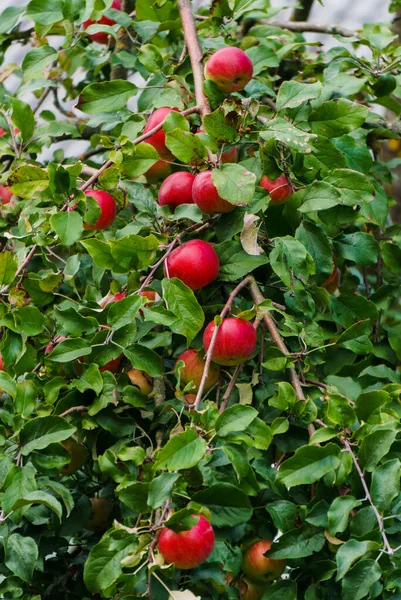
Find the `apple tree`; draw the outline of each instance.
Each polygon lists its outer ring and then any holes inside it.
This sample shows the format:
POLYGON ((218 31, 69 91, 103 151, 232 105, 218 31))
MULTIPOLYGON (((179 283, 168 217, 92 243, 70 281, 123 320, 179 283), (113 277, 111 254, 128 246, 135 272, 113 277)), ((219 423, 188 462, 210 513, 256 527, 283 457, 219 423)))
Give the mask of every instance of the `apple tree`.
MULTIPOLYGON (((369 24, 357 31, 308 24, 306 4, 286 23, 267 0, 212 0, 195 14, 190 0, 28 0, 22 7, 10 6, 0 13, 0 154, 0 389, 0 598, 30 600, 64 599, 167 600, 321 600, 401 597, 401 394, 400 225, 391 219, 392 183, 400 164, 401 50, 390 24, 369 24), (335 44, 307 41, 307 31, 317 31, 335 44), (10 64, 9 51, 18 45, 24 58, 10 64)), ((392 0, 391 11, 401 10, 400 0, 392 0)))

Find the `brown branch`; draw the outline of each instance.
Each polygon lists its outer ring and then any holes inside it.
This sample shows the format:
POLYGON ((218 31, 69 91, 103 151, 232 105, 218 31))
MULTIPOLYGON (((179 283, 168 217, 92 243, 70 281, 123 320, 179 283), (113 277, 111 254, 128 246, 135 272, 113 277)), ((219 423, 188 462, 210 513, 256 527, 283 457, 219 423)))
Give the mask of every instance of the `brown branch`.
POLYGON ((291 16, 291 21, 300 22, 308 20, 313 4, 314 0, 299 0, 299 7, 295 8, 291 16))
MULTIPOLYGON (((81 191, 84 191, 90 187, 98 179, 101 174, 114 164, 112 160, 108 160, 105 164, 92 175, 80 188, 81 191)), ((133 141, 133 145, 137 145, 152 136, 156 133, 161 130, 163 126, 163 122, 162 122, 147 132, 143 134, 137 138, 133 141)), ((199 113, 201 109, 200 106, 197 106, 186 109, 179 114, 186 116, 196 113, 199 113)), ((117 146, 116 149, 120 149, 120 146, 117 146)))
POLYGON ((263 20, 263 23, 269 25, 280 28, 299 33, 308 32, 331 35, 340 35, 344 37, 353 37, 357 35, 356 32, 346 29, 336 25, 334 26, 314 24, 306 21, 299 21, 289 22, 274 20, 263 20))
POLYGON ((87 406, 79 405, 81 406, 76 406, 69 409, 65 411, 58 416, 63 417, 64 417, 75 412, 87 411, 87 406))
MULTIPOLYGON (((203 372, 196 398, 193 406, 194 410, 198 410, 201 401, 204 388, 209 371, 213 353, 217 338, 218 332, 220 326, 216 325, 211 338, 210 345, 206 354, 206 358, 203 372)), ((239 283, 230 295, 223 309, 220 314, 220 318, 223 320, 229 311, 235 298, 240 291, 252 281, 251 275, 247 277, 239 283)))
MULTIPOLYGON (((263 319, 275 344, 285 356, 291 356, 278 330, 274 320, 269 312, 263 312, 263 319)), ((289 368, 288 371, 290 381, 295 391, 298 400, 306 400, 303 392, 301 383, 297 374, 294 368, 289 368)), ((265 300, 254 278, 252 276, 249 287, 252 298, 257 306, 265 300)), ((309 435, 313 434, 315 430, 313 425, 309 423, 308 428, 309 435)))
POLYGON ((243 368, 243 364, 239 364, 236 368, 224 395, 223 395, 221 404, 220 409, 220 413, 224 411, 227 406, 230 396, 233 391, 237 381, 238 377, 240 374, 243 368))
POLYGON ((182 23, 185 42, 189 54, 193 72, 196 102, 200 107, 201 116, 203 117, 211 112, 208 100, 203 90, 204 75, 203 74, 203 53, 199 41, 196 27, 195 18, 193 14, 190 0, 178 0, 178 7, 182 23))

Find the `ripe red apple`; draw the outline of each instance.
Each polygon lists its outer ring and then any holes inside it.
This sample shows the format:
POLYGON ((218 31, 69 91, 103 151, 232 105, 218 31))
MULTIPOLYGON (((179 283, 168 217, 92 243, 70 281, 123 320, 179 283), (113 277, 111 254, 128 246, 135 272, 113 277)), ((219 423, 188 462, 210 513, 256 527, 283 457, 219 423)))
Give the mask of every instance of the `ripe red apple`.
POLYGON ((141 393, 148 396, 152 392, 153 388, 153 381, 151 377, 146 373, 137 369, 131 369, 127 374, 131 382, 134 386, 138 387, 141 393))
MULTIPOLYGON (((112 26, 116 24, 116 21, 105 16, 104 16, 98 21, 88 20, 83 23, 83 28, 86 29, 92 24, 107 25, 112 26)), ((106 32, 100 32, 93 34, 89 34, 90 39, 95 42, 106 45, 108 44, 109 36, 106 32)), ((121 10, 121 0, 113 0, 111 7, 112 8, 117 10, 121 10)))
POLYGON ((222 164, 231 163, 237 163, 238 161, 238 150, 237 146, 233 146, 232 149, 222 153, 221 156, 221 160, 222 164))
POLYGON ((209 521, 201 515, 192 515, 199 520, 196 525, 189 530, 183 531, 177 533, 171 529, 164 527, 161 532, 158 541, 158 547, 159 551, 167 563, 173 563, 178 569, 191 569, 196 567, 205 561, 213 551, 215 539, 213 528, 209 521))
POLYGON ((101 306, 102 306, 103 309, 108 305, 111 303, 122 300, 122 299, 126 297, 126 293, 125 292, 121 292, 114 295, 113 295, 104 301, 101 306))
POLYGON ((90 519, 89 519, 84 527, 90 531, 96 531, 100 529, 105 529, 107 524, 108 518, 111 513, 113 509, 113 504, 105 498, 99 498, 95 497, 90 499, 92 506, 92 510, 90 519))
POLYGON ((184 204, 193 204, 192 189, 196 177, 191 173, 182 171, 174 173, 167 177, 160 187, 158 198, 159 206, 169 205, 174 209, 178 206, 184 204))
POLYGON ((290 183, 284 174, 273 180, 269 179, 265 174, 260 181, 260 186, 268 191, 270 196, 270 205, 279 205, 285 203, 293 193, 293 189, 290 183))
POLYGON ((253 77, 253 65, 251 60, 244 51, 235 47, 228 46, 219 50, 212 55, 207 62, 205 68, 205 78, 214 82, 222 92, 229 94, 243 89, 253 77))
POLYGON ((52 351, 58 343, 60 343, 66 340, 68 338, 65 336, 58 336, 50 341, 46 347, 45 350, 45 354, 52 352, 52 351))
MULTIPOLYGON (((162 159, 158 161, 144 174, 149 184, 158 182, 161 180, 163 180, 170 175, 171 171, 171 164, 162 159)), ((170 160, 173 160, 173 157, 171 155, 170 160)))
POLYGON ((185 397, 184 398, 187 403, 193 405, 196 399, 196 394, 187 394, 183 396, 185 397))
POLYGON ((193 199, 202 212, 211 214, 228 213, 234 210, 235 206, 220 197, 212 180, 212 171, 204 171, 196 176, 192 191, 193 199))
MULTIPOLYGON (((220 365, 227 366, 232 366, 240 364, 246 361, 253 353, 255 349, 257 340, 255 329, 250 322, 235 317, 233 318, 226 318, 218 330, 217 337, 212 356, 213 361, 220 365)), ((205 330, 203 337, 204 346, 206 351, 208 350, 211 342, 212 336, 216 326, 213 320, 208 325, 205 330)))
POLYGON ((71 457, 70 462, 62 468, 61 472, 66 475, 72 474, 79 470, 84 464, 86 459, 87 453, 85 447, 81 444, 77 442, 72 438, 70 438, 62 442, 62 444, 66 450, 70 453, 71 457))
POLYGON ((333 293, 337 290, 340 283, 341 275, 340 271, 337 266, 333 261, 334 266, 333 270, 331 274, 324 283, 323 286, 330 294, 335 294, 333 293))
POLYGON ((267 583, 276 579, 280 578, 285 568, 285 561, 281 560, 275 560, 268 558, 264 555, 270 548, 273 542, 269 540, 262 540, 254 543, 247 549, 243 556, 242 565, 242 571, 250 580, 256 583, 267 583))
POLYGON ((0 201, 2 205, 5 205, 9 203, 13 195, 13 194, 8 187, 0 185, 0 201))
MULTIPOLYGON (((205 364, 204 353, 198 351, 193 348, 190 348, 182 353, 177 359, 176 365, 178 361, 182 361, 186 364, 181 370, 181 379, 182 387, 184 387, 192 381, 195 386, 194 391, 196 392, 199 388, 202 377, 205 364)), ((207 392, 218 382, 220 374, 220 368, 214 365, 210 365, 208 374, 203 391, 207 392)))
POLYGON ((108 228, 113 223, 116 216, 117 210, 116 204, 114 198, 108 192, 101 190, 86 190, 84 195, 94 198, 101 210, 101 216, 94 224, 88 224, 84 223, 84 230, 102 230, 108 228))
POLYGON ((148 299, 149 299, 149 302, 145 303, 145 307, 151 306, 155 301, 160 299, 160 297, 155 291, 151 290, 145 290, 141 292, 140 291, 139 295, 148 299))
POLYGON ((217 254, 210 244, 202 240, 195 239, 189 241, 172 251, 165 261, 164 270, 164 275, 171 278, 175 277, 181 280, 186 285, 194 291, 200 289, 214 281, 218 276, 220 264, 217 254))
POLYGON ((5 370, 5 366, 2 356, 1 352, 0 354, 0 371, 5 371, 6 369, 5 370))
POLYGON ((99 368, 99 371, 102 372, 108 371, 114 374, 118 371, 122 357, 122 355, 121 355, 114 359, 113 359, 107 363, 102 367, 99 368))
MULTIPOLYGON (((173 157, 170 151, 166 146, 166 140, 164 131, 161 128, 159 131, 147 139, 146 142, 154 147, 157 151, 160 157, 171 160, 173 157)), ((169 113, 173 111, 178 112, 177 108, 164 107, 155 110, 149 118, 144 128, 144 133, 146 133, 164 121, 164 120, 169 113)))

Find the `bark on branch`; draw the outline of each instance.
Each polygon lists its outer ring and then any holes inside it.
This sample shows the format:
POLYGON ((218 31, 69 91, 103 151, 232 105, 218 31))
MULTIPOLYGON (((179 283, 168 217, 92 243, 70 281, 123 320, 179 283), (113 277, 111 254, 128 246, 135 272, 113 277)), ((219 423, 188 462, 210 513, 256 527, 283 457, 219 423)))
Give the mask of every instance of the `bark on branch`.
POLYGON ((301 33, 308 32, 331 35, 340 35, 344 37, 352 37, 358 34, 354 31, 335 25, 335 26, 314 24, 306 21, 290 21, 290 22, 274 20, 263 20, 264 25, 265 24, 295 32, 301 33))

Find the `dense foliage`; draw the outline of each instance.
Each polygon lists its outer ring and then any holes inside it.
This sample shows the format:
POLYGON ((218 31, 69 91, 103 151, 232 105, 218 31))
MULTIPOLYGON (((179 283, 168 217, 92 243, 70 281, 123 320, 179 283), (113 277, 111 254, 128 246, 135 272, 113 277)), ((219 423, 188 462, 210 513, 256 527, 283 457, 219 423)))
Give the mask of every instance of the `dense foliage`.
POLYGON ((266 0, 215 0, 195 18, 204 59, 225 46, 241 47, 253 63, 253 77, 243 90, 228 95, 210 77, 203 86, 212 110, 198 104, 203 93, 190 66, 196 41, 193 35, 185 52, 183 32, 188 33, 184 0, 124 1, 120 10, 111 0, 31 0, 24 8, 10 7, 0 14, 0 128, 1 178, 0 253, 1 401, 0 414, 0 598, 85 600, 91 598, 175 600, 214 599, 322 600, 401 597, 400 393, 401 325, 400 299, 401 227, 390 219, 392 171, 401 159, 383 162, 382 146, 398 147, 401 106, 401 48, 388 25, 368 25, 354 34, 333 30, 337 44, 328 51, 320 43, 306 44, 303 33, 268 22, 277 15, 266 0), (158 189, 170 171, 197 174, 213 167, 211 180, 224 204, 217 214, 203 214, 197 204, 159 205, 158 189), (202 525, 209 544, 199 565, 190 571, 169 565, 158 550, 158 534, 166 523, 175 535, 202 525), (196 365, 192 373, 180 355, 189 348, 213 347, 213 329, 226 318, 241 317, 244 330, 228 361, 221 347, 220 371, 212 362, 203 392, 199 387, 205 363, 200 352, 184 355, 196 365), (198 285, 202 269, 190 258, 183 274, 174 263, 173 250, 191 239, 211 243, 221 266, 198 285), (266 540, 261 552, 276 561, 271 578, 257 578, 246 550, 255 541, 266 540), (93 188, 111 193, 117 204, 117 216, 99 226, 101 211, 95 197, 83 192, 93 188), (141 137, 151 111, 170 106, 157 142, 141 137), (87 140, 88 149, 71 159, 54 142, 87 140), (21 64, 5 64, 5 52, 17 42, 26 50, 21 64), (284 175, 284 197, 269 195, 266 184, 284 175), (396 115, 394 122, 386 121, 386 108, 396 115), (64 108, 73 99, 74 110, 64 108))

